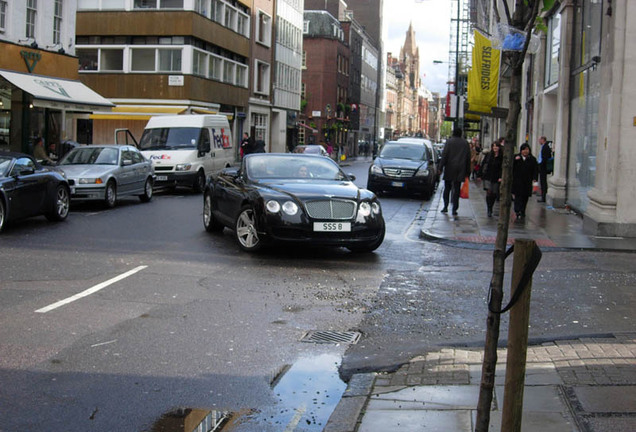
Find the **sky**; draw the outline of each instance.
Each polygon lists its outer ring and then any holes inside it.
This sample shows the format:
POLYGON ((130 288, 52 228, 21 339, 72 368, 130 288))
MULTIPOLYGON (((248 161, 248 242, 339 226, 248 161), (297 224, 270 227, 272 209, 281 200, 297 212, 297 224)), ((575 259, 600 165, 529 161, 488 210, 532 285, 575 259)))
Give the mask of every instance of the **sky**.
POLYGON ((399 56, 400 50, 404 43, 409 26, 412 23, 420 56, 420 75, 425 86, 431 91, 446 94, 448 77, 449 44, 451 4, 451 0, 384 0, 384 45, 386 52, 391 52, 393 56, 399 56), (441 64, 434 64, 432 60, 439 60, 445 62, 441 64))

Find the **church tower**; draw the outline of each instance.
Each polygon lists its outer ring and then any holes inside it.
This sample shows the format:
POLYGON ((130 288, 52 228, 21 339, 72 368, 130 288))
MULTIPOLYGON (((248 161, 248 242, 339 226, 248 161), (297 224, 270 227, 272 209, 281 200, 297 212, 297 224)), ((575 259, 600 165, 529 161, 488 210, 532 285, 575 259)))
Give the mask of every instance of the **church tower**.
POLYGON ((411 22, 407 32, 405 42, 400 51, 400 56, 399 60, 404 66, 404 73, 408 80, 408 86, 412 89, 416 89, 420 87, 419 68, 419 49, 416 43, 415 33, 411 22))

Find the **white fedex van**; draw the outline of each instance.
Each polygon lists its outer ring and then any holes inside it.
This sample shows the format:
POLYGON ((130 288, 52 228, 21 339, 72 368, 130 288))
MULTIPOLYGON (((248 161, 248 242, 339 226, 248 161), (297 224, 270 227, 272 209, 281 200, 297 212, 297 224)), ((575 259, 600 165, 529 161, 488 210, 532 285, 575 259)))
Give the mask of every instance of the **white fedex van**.
POLYGON ((155 185, 161 187, 175 187, 179 186, 190 187, 196 192, 203 191, 207 175, 217 172, 224 168, 231 166, 234 161, 234 156, 230 129, 227 117, 223 115, 174 115, 172 116, 155 116, 150 118, 145 128, 139 144, 139 148, 144 156, 152 162, 156 176, 155 185))

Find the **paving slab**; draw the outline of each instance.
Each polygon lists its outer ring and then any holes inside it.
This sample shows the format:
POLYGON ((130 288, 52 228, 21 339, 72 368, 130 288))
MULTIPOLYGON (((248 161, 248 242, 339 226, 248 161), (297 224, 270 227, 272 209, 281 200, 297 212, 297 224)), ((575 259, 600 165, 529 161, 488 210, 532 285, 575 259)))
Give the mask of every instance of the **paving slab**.
POLYGON ((479 386, 475 385, 459 385, 457 386, 422 386, 412 387, 390 393, 376 394, 372 395, 367 410, 368 411, 374 407, 373 403, 378 400, 390 401, 416 402, 425 404, 429 408, 444 410, 472 409, 477 406, 479 394, 479 386))
MULTIPOLYGON (((523 411, 536 412, 552 412, 559 413, 564 411, 563 399, 560 394, 557 386, 525 386, 523 400, 523 411)), ((504 400, 504 386, 497 386, 495 390, 500 410, 503 406, 504 400)))
MULTIPOLYGON (((575 424, 568 416, 561 413, 553 413, 525 411, 523 413, 521 429, 522 432, 580 432, 575 424)), ((501 421, 502 417, 500 412, 492 412, 489 425, 489 432, 501 432, 501 421)), ((473 417, 473 422, 476 422, 476 410, 473 417)))
POLYGON ((406 410, 397 412, 393 411, 377 410, 366 413, 357 432, 468 432, 472 431, 471 412, 468 410, 452 410, 438 411, 418 410, 414 411, 406 410))
MULTIPOLYGON (((584 411, 592 413, 632 413, 636 414, 636 386, 577 386, 573 387, 574 393, 584 411)), ((636 428, 632 430, 636 431, 636 428)))

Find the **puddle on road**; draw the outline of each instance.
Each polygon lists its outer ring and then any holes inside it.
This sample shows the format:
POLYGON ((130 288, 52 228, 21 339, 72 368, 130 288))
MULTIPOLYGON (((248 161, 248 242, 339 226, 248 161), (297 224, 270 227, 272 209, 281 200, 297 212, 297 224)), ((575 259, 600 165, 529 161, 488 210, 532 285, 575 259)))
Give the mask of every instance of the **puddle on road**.
POLYGON ((338 369, 340 362, 340 357, 332 354, 323 354, 315 357, 298 359, 291 367, 285 368, 273 382, 273 390, 278 402, 274 406, 251 416, 236 431, 301 431, 305 432, 322 431, 346 388, 346 384, 339 378, 338 369))
POLYGON ((346 384, 340 380, 338 372, 341 357, 330 354, 323 354, 309 358, 301 358, 292 365, 284 367, 272 383, 274 396, 278 399, 273 406, 257 411, 234 412, 236 413, 185 408, 178 409, 164 415, 153 426, 150 432, 219 432, 223 431, 242 432, 276 432, 280 431, 313 432, 322 431, 346 388, 346 384))

